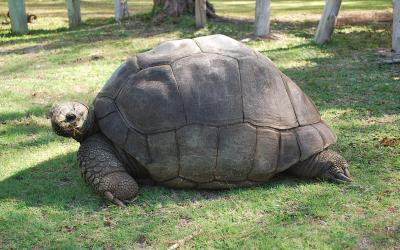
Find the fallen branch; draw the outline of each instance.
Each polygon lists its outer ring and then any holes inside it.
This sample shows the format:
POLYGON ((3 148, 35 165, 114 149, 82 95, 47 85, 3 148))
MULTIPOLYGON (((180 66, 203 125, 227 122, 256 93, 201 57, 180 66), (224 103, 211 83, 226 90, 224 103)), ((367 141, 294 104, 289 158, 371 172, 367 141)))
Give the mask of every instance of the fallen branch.
POLYGON ((184 238, 177 241, 170 246, 169 245, 168 250, 174 250, 180 247, 181 247, 187 242, 191 240, 195 237, 200 234, 201 231, 197 231, 195 232, 190 235, 189 235, 184 238))

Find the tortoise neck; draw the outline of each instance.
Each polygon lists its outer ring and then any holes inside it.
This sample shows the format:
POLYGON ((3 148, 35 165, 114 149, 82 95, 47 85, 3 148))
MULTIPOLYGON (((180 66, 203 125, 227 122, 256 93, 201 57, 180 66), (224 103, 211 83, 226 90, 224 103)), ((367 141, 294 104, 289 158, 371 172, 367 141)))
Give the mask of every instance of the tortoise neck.
POLYGON ((93 109, 92 109, 88 107, 88 112, 87 117, 83 125, 82 130, 86 132, 78 134, 77 135, 73 137, 76 141, 81 142, 82 142, 92 135, 98 132, 98 127, 95 121, 95 115, 93 109))

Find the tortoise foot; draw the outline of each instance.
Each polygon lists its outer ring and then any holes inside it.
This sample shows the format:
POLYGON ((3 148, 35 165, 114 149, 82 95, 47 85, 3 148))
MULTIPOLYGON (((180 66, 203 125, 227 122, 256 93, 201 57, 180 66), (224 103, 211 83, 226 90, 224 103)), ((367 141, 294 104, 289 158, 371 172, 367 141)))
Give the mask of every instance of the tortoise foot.
POLYGON ((121 207, 126 207, 126 204, 133 200, 136 196, 138 192, 138 186, 135 180, 131 176, 126 173, 122 172, 116 172, 118 173, 113 173, 104 177, 100 181, 99 185, 97 188, 99 193, 103 193, 104 197, 115 204, 121 207))
POLYGON ((124 207, 127 202, 134 199, 138 192, 138 185, 132 176, 128 174, 124 165, 115 154, 112 144, 101 134, 97 134, 90 137, 82 143, 78 153, 82 175, 88 184, 92 186, 95 191, 118 206, 124 207))

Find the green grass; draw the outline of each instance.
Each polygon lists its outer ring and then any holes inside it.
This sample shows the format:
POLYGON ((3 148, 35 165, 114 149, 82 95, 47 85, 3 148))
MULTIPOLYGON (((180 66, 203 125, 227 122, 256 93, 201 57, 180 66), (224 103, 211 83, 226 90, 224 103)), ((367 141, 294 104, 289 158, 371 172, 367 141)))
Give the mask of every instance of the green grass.
MULTIPOLYGON (((400 97, 400 69, 398 65, 383 65, 377 49, 390 47, 390 23, 372 22, 361 25, 342 25, 336 30, 332 42, 324 46, 316 46, 313 41, 316 23, 311 21, 286 22, 278 15, 272 25, 277 40, 252 41, 248 45, 267 55, 311 97, 319 108, 323 117, 338 135, 338 143, 333 147, 349 160, 354 183, 346 185, 300 180, 282 175, 261 187, 214 192, 173 190, 161 187, 146 186, 142 188, 137 200, 125 210, 121 210, 95 195, 80 177, 76 154, 79 145, 74 141, 54 136, 45 115, 53 103, 63 100, 78 100, 90 102, 116 67, 129 56, 145 51, 166 40, 217 33, 223 33, 238 39, 249 37, 252 32, 252 24, 247 22, 228 23, 210 22, 206 29, 194 31, 192 18, 186 17, 176 23, 172 22, 156 25, 146 21, 146 15, 135 16, 121 25, 113 24, 111 2, 84 1, 85 24, 78 29, 68 30, 65 17, 56 15, 65 11, 63 1, 28 1, 29 11, 41 14, 37 23, 30 26, 30 34, 22 36, 11 35, 7 24, 0 27, 0 249, 53 249, 102 248, 129 249, 143 247, 164 249, 179 240, 187 238, 184 248, 246 249, 250 248, 309 249, 352 249, 361 248, 394 249, 400 245, 400 97), (393 143, 385 146, 383 142, 385 138, 393 143)), ((380 10, 390 7, 391 1, 344 1, 344 11, 380 10)), ((299 1, 273 1, 275 10, 286 6, 304 13, 314 13, 314 8, 322 8, 321 1, 306 1, 299 7, 299 1)), ((226 9, 232 1, 213 1, 219 10, 226 9)), ((233 1, 246 4, 243 8, 249 10, 247 17, 252 17, 250 1, 233 1)), ((231 13, 238 13, 243 9, 238 3, 231 13)), ((4 0, 0 4, 0 13, 6 12, 4 0)))

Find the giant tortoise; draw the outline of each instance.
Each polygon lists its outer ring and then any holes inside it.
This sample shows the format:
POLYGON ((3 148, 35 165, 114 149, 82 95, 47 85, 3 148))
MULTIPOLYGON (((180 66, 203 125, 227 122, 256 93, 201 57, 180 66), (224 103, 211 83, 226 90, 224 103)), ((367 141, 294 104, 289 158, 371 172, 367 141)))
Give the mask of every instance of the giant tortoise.
POLYGON ((67 102, 56 105, 52 110, 51 123, 56 134, 66 137, 71 137, 81 143, 78 155, 82 176, 97 192, 118 205, 122 206, 137 195, 138 189, 137 180, 148 178, 161 185, 177 188, 219 189, 257 185, 265 182, 278 173, 286 171, 299 177, 344 182, 351 181, 346 160, 328 147, 336 142, 336 136, 322 120, 316 107, 297 85, 277 68, 267 57, 235 40, 223 35, 214 35, 166 42, 149 51, 130 58, 116 70, 95 99, 93 108, 78 102, 67 102))

